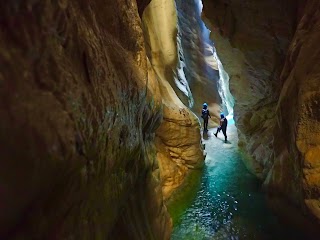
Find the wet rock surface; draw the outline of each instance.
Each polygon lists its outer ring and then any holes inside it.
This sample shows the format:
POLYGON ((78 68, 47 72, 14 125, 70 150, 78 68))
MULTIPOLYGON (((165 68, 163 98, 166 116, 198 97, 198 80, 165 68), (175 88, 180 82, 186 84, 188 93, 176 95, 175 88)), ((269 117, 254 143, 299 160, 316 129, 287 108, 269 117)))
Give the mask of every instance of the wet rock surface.
MULTIPOLYGON (((212 117, 209 121, 209 126, 216 126, 219 120, 221 110, 221 100, 218 91, 218 84, 219 76, 218 65, 215 58, 212 56, 215 50, 209 37, 209 33, 201 18, 201 6, 199 1, 191 0, 176 0, 178 23, 178 45, 180 42, 180 59, 182 67, 184 73, 183 77, 187 80, 191 93, 192 101, 191 105, 186 101, 183 102, 192 109, 200 119, 202 105, 205 101, 208 105, 212 117)), ((185 97, 181 96, 183 94, 177 94, 183 101, 185 97)))
MULTIPOLYGON (((12 1, 0 5, 0 141, 1 151, 0 186, 0 239, 169 239, 172 224, 164 202, 170 198, 193 170, 202 167, 203 159, 198 119, 186 105, 188 101, 175 92, 174 84, 181 68, 177 38, 178 20, 174 0, 138 0, 116 0, 107 4, 103 1, 47 1, 12 1)), ((318 227, 320 216, 320 163, 319 68, 319 4, 317 0, 299 1, 278 1, 204 0, 204 14, 220 57, 230 77, 230 87, 235 99, 235 116, 239 133, 239 145, 251 155, 245 162, 248 168, 260 178, 273 199, 274 206, 280 213, 289 201, 292 212, 300 212, 303 217, 311 219, 316 225, 302 223, 312 232, 318 227)), ((195 64, 202 55, 200 47, 188 56, 190 65, 201 70, 205 63, 195 64)), ((198 85, 189 81, 190 89, 194 88, 197 104, 205 100, 197 91, 198 85)), ((181 43, 188 47, 200 41, 199 34, 181 43)), ((194 71, 195 79, 203 80, 202 71, 194 71)), ((210 102, 219 99, 213 96, 210 102)), ((212 90, 212 85, 205 90, 212 90)))
MULTIPOLYGON (((281 200, 277 200, 277 210, 281 211, 281 205, 285 206, 289 201, 295 209, 299 208, 302 214, 319 223, 319 175, 318 171, 319 149, 319 116, 318 105, 320 88, 319 83, 318 69, 313 67, 319 62, 319 52, 316 43, 319 39, 319 2, 310 0, 305 2, 297 1, 238 1, 204 0, 204 17, 210 27, 217 50, 226 69, 230 76, 230 87, 235 99, 235 116, 239 133, 239 145, 249 153, 249 157, 246 162, 248 168, 264 181, 264 185, 273 197, 281 200)), ((299 226, 310 224, 305 222, 299 226)), ((313 231, 318 227, 312 226, 313 231)))
POLYGON ((200 142, 201 142, 200 130, 198 118, 194 115, 188 107, 186 107, 178 97, 172 86, 176 73, 178 65, 178 54, 176 38, 177 30, 177 14, 174 1, 153 0, 146 9, 143 16, 143 23, 147 48, 147 54, 149 58, 159 82, 163 106, 163 121, 156 132, 156 137, 157 157, 159 165, 164 200, 168 200, 172 195, 183 183, 188 174, 195 169, 202 167, 204 158, 200 142))
POLYGON ((219 55, 224 66, 230 77, 230 88, 231 92, 235 98, 235 118, 240 135, 239 144, 245 148, 252 156, 254 160, 250 168, 254 172, 261 178, 265 178, 270 168, 269 161, 264 161, 271 158, 271 151, 272 139, 271 134, 275 121, 275 110, 279 94, 282 87, 279 77, 282 70, 285 59, 286 52, 294 33, 295 25, 295 6, 284 1, 277 2, 275 1, 249 1, 245 2, 236 0, 228 2, 217 0, 204 0, 204 19, 209 28, 213 31, 211 35, 213 39, 219 55))
POLYGON ((1 99, 0 116, 0 134, 1 156, 0 185, 1 198, 0 211, 0 239, 118 239, 128 236, 132 239, 168 239, 170 235, 170 219, 162 199, 162 193, 154 143, 155 133, 163 117, 160 91, 157 80, 148 66, 140 20, 136 2, 118 0, 107 3, 98 1, 14 1, 1 4, 0 30, 0 93, 1 99))
POLYGON ((191 171, 202 167, 204 157, 201 144, 198 118, 180 101, 171 85, 177 70, 177 22, 174 1, 117 0, 107 4, 103 1, 97 0, 89 2, 84 1, 61 1, 55 2, 21 1, 2 4, 0 22, 0 94, 1 98, 0 123, 1 162, 0 179, 0 191, 2 198, 0 206, 0 239, 169 239, 172 223, 164 203, 182 184, 191 171), (144 12, 147 17, 140 21, 144 12), (145 11, 146 7, 154 11, 145 11))

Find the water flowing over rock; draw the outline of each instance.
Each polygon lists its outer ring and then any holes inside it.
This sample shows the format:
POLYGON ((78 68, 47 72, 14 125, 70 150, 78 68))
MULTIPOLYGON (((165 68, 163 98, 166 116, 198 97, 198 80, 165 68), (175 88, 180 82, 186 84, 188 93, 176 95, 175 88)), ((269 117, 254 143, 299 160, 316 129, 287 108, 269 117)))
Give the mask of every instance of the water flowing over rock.
POLYGON ((220 72, 220 90, 227 94, 227 78, 221 64, 229 75, 230 91, 234 98, 234 113, 239 135, 239 145, 250 155, 246 160, 247 167, 261 179, 273 206, 277 212, 315 236, 319 236, 320 210, 320 98, 319 76, 320 2, 316 0, 205 0, 203 17, 212 34, 201 21, 201 2, 197 0, 134 0, 48 1, 26 0, 0 2, 0 150, 1 156, 0 179, 0 239, 16 240, 69 239, 170 239, 172 224, 166 205, 191 174, 202 168, 204 158, 198 116, 203 102, 208 102, 213 116, 212 126, 216 125, 222 105, 232 104, 233 100, 230 95, 219 94, 218 81, 220 72))
MULTIPOLYGON (((183 71, 189 87, 191 89, 193 100, 193 104, 189 106, 200 118, 202 105, 204 102, 208 103, 209 109, 213 118, 209 122, 209 126, 216 126, 221 110, 220 106, 222 101, 218 92, 218 84, 219 74, 217 62, 214 56, 214 49, 213 44, 209 37, 210 32, 209 31, 204 24, 201 18, 201 14, 202 8, 201 1, 193 0, 176 0, 178 23, 178 39, 180 52, 183 52, 183 56, 179 58, 183 65, 183 71)), ((184 96, 178 93, 178 95, 183 102, 187 104, 184 96)))
POLYGON ((223 111, 227 117, 228 116, 233 117, 234 99, 232 95, 231 94, 229 84, 229 76, 225 70, 216 52, 213 52, 213 55, 217 63, 219 72, 219 89, 218 87, 219 94, 222 100, 223 106, 224 107, 223 111))
MULTIPOLYGON (((239 133, 240 144, 250 155, 246 163, 250 170, 262 179, 267 190, 273 195, 290 202, 294 206, 302 209, 302 213, 312 219, 320 220, 319 209, 320 186, 318 166, 319 158, 320 133, 319 110, 319 69, 314 67, 319 61, 319 48, 316 43, 319 39, 319 2, 311 0, 307 1, 276 1, 204 0, 204 18, 212 31, 212 37, 222 62, 230 77, 230 86, 231 92, 235 98, 235 117, 239 133)), ((287 204, 282 204, 278 211, 287 204)))

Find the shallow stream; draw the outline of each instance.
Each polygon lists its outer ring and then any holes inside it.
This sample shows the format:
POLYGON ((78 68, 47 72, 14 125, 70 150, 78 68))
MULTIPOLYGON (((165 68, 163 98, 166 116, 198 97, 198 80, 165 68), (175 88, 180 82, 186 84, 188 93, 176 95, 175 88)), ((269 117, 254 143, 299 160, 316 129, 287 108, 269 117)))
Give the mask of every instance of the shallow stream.
POLYGON ((261 183, 250 173, 246 169, 242 161, 242 156, 239 151, 237 145, 237 131, 234 124, 229 124, 227 132, 228 136, 228 143, 224 143, 224 138, 221 132, 217 139, 213 134, 215 129, 209 130, 208 134, 204 136, 204 142, 206 146, 207 157, 206 158, 204 172, 202 176, 201 185, 192 203, 181 215, 176 222, 172 236, 172 240, 186 240, 193 239, 197 240, 216 239, 301 239, 297 233, 288 227, 283 226, 268 208, 264 194, 261 191, 261 183))

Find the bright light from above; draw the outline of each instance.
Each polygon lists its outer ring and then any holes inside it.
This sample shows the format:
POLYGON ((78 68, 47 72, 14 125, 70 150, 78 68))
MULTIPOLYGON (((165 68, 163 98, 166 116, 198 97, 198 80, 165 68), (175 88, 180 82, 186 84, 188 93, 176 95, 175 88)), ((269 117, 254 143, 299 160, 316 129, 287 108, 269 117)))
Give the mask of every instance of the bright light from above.
POLYGON ((227 121, 228 119, 228 124, 234 124, 235 122, 233 116, 234 115, 228 114, 230 115, 226 116, 227 121))
POLYGON ((201 0, 198 0, 198 9, 201 16, 201 13, 203 8, 203 4, 201 0))

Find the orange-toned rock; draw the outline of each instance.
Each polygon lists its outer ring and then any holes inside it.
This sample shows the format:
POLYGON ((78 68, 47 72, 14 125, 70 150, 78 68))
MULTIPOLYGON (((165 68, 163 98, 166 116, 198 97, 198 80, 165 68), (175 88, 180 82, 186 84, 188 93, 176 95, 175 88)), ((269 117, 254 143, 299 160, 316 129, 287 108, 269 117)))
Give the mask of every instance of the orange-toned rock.
POLYGON ((147 54, 158 78, 162 98, 163 108, 163 120, 156 132, 157 159, 158 159, 164 199, 167 200, 178 187, 182 185, 186 177, 192 169, 202 167, 204 158, 201 143, 200 128, 198 118, 183 104, 170 84, 174 81, 175 74, 178 66, 178 55, 176 38, 177 30, 177 16, 174 1, 153 0, 146 9, 143 15, 143 23, 147 48, 147 54))
POLYGON ((288 148, 292 162, 295 177, 293 183, 297 186, 295 190, 300 195, 300 199, 305 201, 298 204, 303 206, 305 202, 310 215, 317 218, 318 224, 320 224, 319 209, 315 207, 319 205, 320 191, 320 150, 319 152, 320 144, 320 91, 319 78, 320 70, 313 67, 319 60, 319 56, 320 52, 317 43, 320 38, 319 29, 320 31, 320 15, 318 11, 320 4, 319 2, 310 0, 306 4, 300 21, 297 27, 295 35, 288 51, 288 55, 286 61, 281 77, 282 82, 284 82, 278 105, 279 124, 287 126, 280 131, 284 136, 288 136, 288 142, 285 147, 288 148))
POLYGON ((148 66, 143 36, 136 1, 126 0, 119 0, 107 2, 99 0, 91 1, 9 1, 1 3, 0 60, 0 146, 1 157, 0 180, 0 239, 169 239, 171 223, 163 201, 159 172, 157 168, 156 151, 154 144, 155 132, 162 119, 162 102, 157 80, 148 66))

